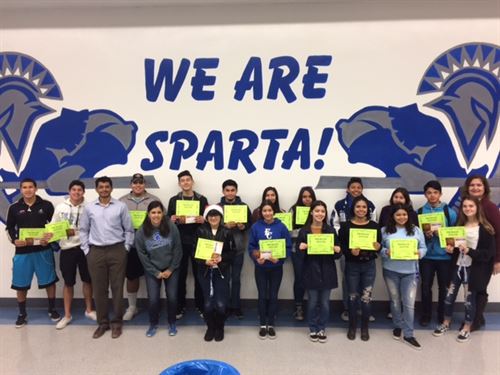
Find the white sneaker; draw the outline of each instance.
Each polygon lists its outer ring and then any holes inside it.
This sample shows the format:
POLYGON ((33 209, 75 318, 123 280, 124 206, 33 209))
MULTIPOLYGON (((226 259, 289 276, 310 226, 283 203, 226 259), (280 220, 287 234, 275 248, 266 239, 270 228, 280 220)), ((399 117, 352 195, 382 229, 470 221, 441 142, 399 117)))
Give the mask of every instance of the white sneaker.
POLYGON ((91 320, 95 321, 97 320, 96 311, 93 310, 89 312, 85 311, 85 317, 91 320))
POLYGON ((123 316, 123 320, 125 321, 129 321, 133 319, 138 313, 138 311, 137 307, 133 306, 129 306, 123 316))
POLYGON ((64 316, 56 325, 56 329, 60 330, 65 328, 72 320, 72 318, 71 316, 68 318, 64 316))

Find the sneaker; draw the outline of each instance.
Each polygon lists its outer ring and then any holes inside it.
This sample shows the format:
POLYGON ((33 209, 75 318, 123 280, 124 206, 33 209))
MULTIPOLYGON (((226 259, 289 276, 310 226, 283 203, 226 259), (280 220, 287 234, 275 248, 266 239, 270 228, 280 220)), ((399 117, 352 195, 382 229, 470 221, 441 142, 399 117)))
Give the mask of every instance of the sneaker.
POLYGON ((319 331, 317 335, 318 335, 318 341, 321 343, 325 343, 327 342, 327 338, 326 334, 324 330, 320 330, 322 331, 319 331))
POLYGON ((402 339, 401 338, 401 334, 402 332, 401 328, 394 328, 393 331, 393 339, 398 340, 402 339))
POLYGON ((151 337, 155 336, 155 335, 157 332, 158 327, 156 326, 150 326, 146 332, 146 337, 151 337))
POLYGON ((375 322, 376 318, 372 315, 370 315, 369 318, 369 322, 375 322))
POLYGON ((89 312, 85 311, 85 317, 91 320, 96 321, 97 321, 96 311, 94 310, 93 310, 89 312))
POLYGON ((295 320, 299 321, 303 321, 304 319, 304 312, 302 306, 296 306, 295 312, 294 312, 293 316, 295 320))
POLYGON ((25 314, 19 314, 15 323, 15 327, 17 328, 21 328, 22 327, 28 323, 27 319, 27 315, 25 314))
POLYGON ((466 342, 470 339, 470 332, 468 331, 462 330, 457 337, 456 340, 461 343, 466 342))
POLYGON ((393 317, 391 312, 388 312, 386 316, 386 319, 392 320, 393 317))
POLYGON ((439 337, 443 335, 449 330, 449 326, 448 326, 443 323, 436 327, 436 329, 432 332, 433 336, 438 337, 439 337))
POLYGON ((138 311, 138 310, 136 306, 129 306, 124 314, 122 319, 125 321, 129 321, 131 320, 137 315, 138 311))
POLYGON ((273 326, 268 326, 267 331, 268 336, 270 340, 276 339, 277 335, 276 336, 276 332, 273 326))
POLYGON ((61 318, 60 314, 55 310, 52 310, 48 312, 49 319, 50 318, 53 322, 57 322, 62 319, 61 318))
POLYGON ((404 337, 403 339, 404 343, 405 343, 411 347, 416 350, 421 350, 422 348, 420 344, 418 342, 414 337, 408 337, 410 338, 404 337))
POLYGON ((242 320, 244 317, 244 315, 241 309, 239 308, 233 310, 233 314, 240 320, 242 320))
POLYGON ((317 342, 319 340, 318 333, 314 332, 310 332, 309 337, 310 341, 315 342, 317 342))
POLYGON ((176 336, 177 334, 177 329, 175 324, 170 324, 169 327, 168 332, 169 336, 176 336))
POLYGON ((201 309, 197 308, 196 309, 197 313, 199 314, 200 318, 204 319, 204 314, 201 309))
POLYGON ((259 333, 258 332, 258 337, 261 339, 266 339, 268 334, 266 327, 267 326, 260 326, 259 333))
POLYGON ((61 330, 59 329, 64 329, 72 320, 72 319, 71 315, 68 319, 65 315, 56 325, 56 329, 61 330))
POLYGON ((185 313, 185 309, 183 308, 179 310, 178 310, 176 314, 176 319, 178 320, 182 319, 185 313))
POLYGON ((348 322, 349 321, 349 317, 348 310, 347 312, 346 310, 342 312, 341 316, 341 320, 345 322, 348 322))

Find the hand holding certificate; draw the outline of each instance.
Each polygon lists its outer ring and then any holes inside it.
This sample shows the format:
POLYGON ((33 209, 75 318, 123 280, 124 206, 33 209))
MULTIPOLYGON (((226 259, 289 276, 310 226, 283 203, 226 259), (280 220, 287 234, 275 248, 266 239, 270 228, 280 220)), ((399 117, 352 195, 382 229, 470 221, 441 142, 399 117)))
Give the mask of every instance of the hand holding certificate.
POLYGON ((24 242, 23 246, 36 246, 41 245, 45 237, 45 228, 19 228, 19 240, 24 242))
POLYGON ((295 224, 298 225, 304 225, 307 220, 310 211, 310 207, 304 206, 296 206, 295 209, 295 224))
POLYGON ((147 213, 146 211, 134 210, 130 210, 132 211, 129 211, 134 229, 138 229, 143 223, 146 217, 147 213))
POLYGON ((419 258, 418 245, 418 241, 415 239, 390 239, 390 256, 391 260, 418 260, 419 258))
POLYGON ((420 227, 423 232, 434 232, 445 226, 445 217, 443 212, 439 212, 435 213, 423 214, 418 215, 418 219, 420 227))
POLYGON ((64 221, 46 224, 45 227, 47 233, 51 233, 52 235, 49 241, 50 242, 54 242, 58 241, 62 239, 67 239, 68 237, 68 229, 70 229, 70 225, 68 221, 64 219, 64 221))
POLYGON ((176 217, 185 217, 185 219, 180 222, 184 221, 183 224, 192 224, 197 222, 196 219, 200 214, 200 201, 194 200, 176 200, 176 217))
POLYGON ((440 245, 443 249, 446 245, 450 245, 453 247, 458 247, 457 243, 463 243, 466 237, 465 226, 457 226, 455 227, 449 227, 439 228, 438 232, 439 234, 440 245))
POLYGON ((246 205, 224 205, 224 222, 227 223, 233 222, 236 223, 247 223, 248 219, 248 209, 246 205))
POLYGON ((376 246, 377 242, 377 229, 365 229, 351 228, 349 231, 349 249, 359 249, 364 250, 377 251, 380 245, 376 246))
POLYGON ((208 260, 212 259, 215 255, 219 256, 222 252, 223 246, 223 242, 210 240, 202 238, 198 238, 197 245, 195 253, 195 259, 208 260))
POLYGON ((334 251, 334 234, 307 234, 307 255, 333 255, 334 251))
POLYGON ((271 258, 277 259, 281 259, 286 258, 286 239, 272 239, 270 240, 259 240, 259 246, 262 259, 263 253, 271 253, 271 258))

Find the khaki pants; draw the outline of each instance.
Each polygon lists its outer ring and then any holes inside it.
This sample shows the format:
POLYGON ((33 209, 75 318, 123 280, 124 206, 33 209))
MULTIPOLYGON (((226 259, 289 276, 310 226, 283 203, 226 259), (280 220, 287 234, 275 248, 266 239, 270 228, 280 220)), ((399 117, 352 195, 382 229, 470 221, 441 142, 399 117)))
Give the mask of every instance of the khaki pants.
POLYGON ((123 242, 108 246, 91 246, 90 251, 87 257, 88 266, 91 277, 98 324, 105 326, 122 324, 123 308, 123 289, 127 260, 127 252, 123 242), (109 289, 111 287, 114 317, 110 321, 108 315, 109 289))

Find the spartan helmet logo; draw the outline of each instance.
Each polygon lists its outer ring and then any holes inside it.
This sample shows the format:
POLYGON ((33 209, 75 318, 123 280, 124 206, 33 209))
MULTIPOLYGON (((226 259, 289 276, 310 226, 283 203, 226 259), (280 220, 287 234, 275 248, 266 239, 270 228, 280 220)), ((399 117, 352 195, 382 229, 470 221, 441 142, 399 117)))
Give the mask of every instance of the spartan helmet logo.
POLYGON ((482 143, 486 149, 490 149, 497 131, 499 116, 500 86, 499 78, 500 60, 500 49, 497 45, 482 43, 468 43, 453 48, 442 54, 431 63, 420 83, 417 94, 425 94, 439 92, 441 96, 425 105, 442 112, 446 115, 451 124, 468 168, 482 143))
POLYGON ((41 102, 39 98, 62 100, 62 95, 58 85, 50 72, 38 61, 27 55, 11 52, 0 53, 0 147, 5 146, 18 172, 35 121, 40 117, 55 111, 41 102))

